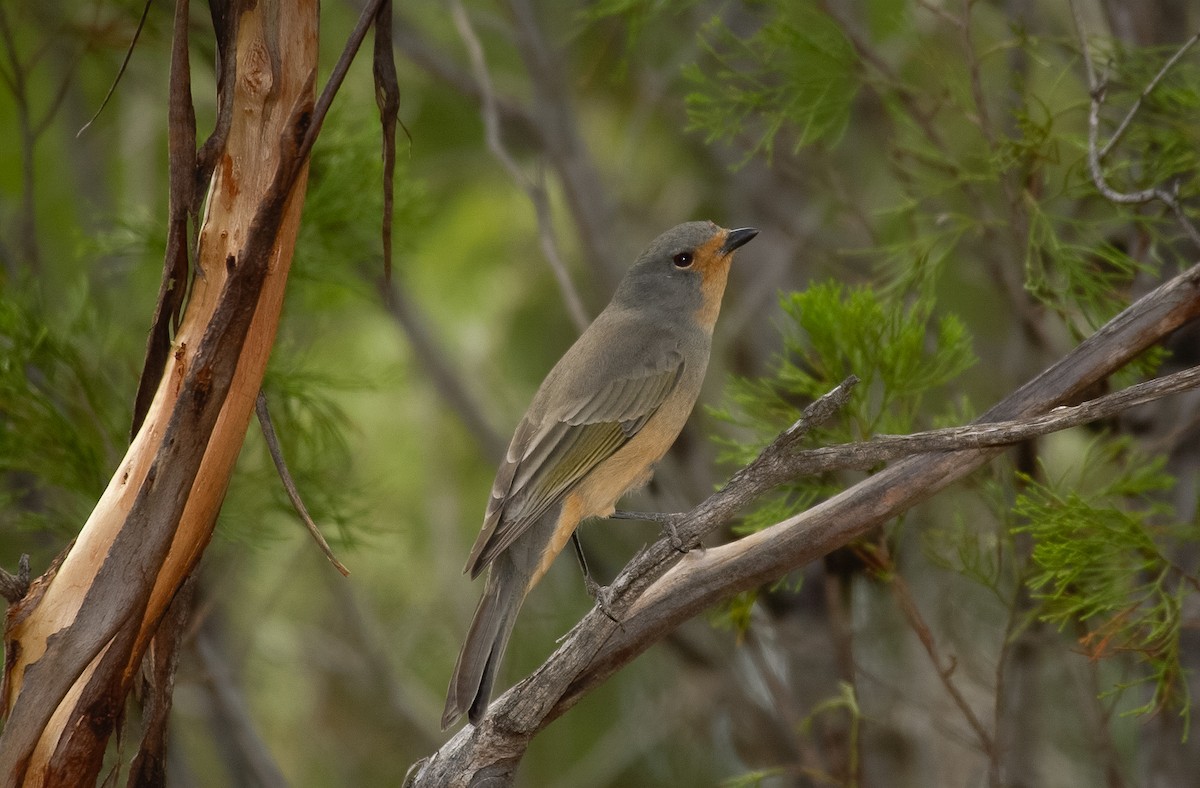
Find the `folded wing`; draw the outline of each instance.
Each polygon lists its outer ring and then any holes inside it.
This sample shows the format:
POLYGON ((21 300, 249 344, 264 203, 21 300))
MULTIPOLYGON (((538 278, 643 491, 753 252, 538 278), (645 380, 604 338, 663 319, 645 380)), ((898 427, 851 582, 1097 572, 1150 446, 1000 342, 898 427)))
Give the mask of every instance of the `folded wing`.
POLYGON ((471 553, 466 569, 474 578, 592 470, 637 434, 678 384, 683 368, 682 354, 672 351, 659 359, 659 363, 616 378, 595 390, 568 403, 536 424, 527 417, 519 425, 495 480, 481 533, 471 553))

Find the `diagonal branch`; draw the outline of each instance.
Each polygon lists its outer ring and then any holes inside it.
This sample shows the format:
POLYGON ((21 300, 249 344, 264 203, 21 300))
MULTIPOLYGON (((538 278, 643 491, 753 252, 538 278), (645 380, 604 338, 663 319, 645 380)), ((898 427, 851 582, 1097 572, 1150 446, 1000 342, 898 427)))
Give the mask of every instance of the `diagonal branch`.
POLYGON ((1153 92, 1166 75, 1187 52, 1190 48, 1200 41, 1200 31, 1197 31, 1165 62, 1158 72, 1142 90, 1138 97, 1108 141, 1098 152, 1098 158, 1102 161, 1122 137, 1136 115, 1145 99, 1153 92))
POLYGON ((880 435, 868 441, 824 447, 799 452, 783 458, 766 486, 772 487, 779 483, 778 478, 788 479, 846 469, 867 469, 882 463, 921 453, 1010 446, 1027 440, 1107 418, 1133 407, 1200 386, 1200 365, 1138 384, 1074 406, 1060 406, 1045 414, 1026 418, 939 429, 903 435, 880 435))
POLYGON ((528 177, 505 147, 500 135, 500 127, 494 92, 484 58, 482 46, 460 1, 454 0, 451 9, 456 27, 468 51, 482 98, 482 112, 487 146, 515 182, 525 191, 535 210, 542 251, 554 274, 572 320, 580 332, 590 323, 581 299, 572 282, 554 236, 550 201, 543 182, 528 177))
MULTIPOLYGON (((988 462, 1003 449, 992 446, 926 454, 900 461, 810 509, 735 542, 681 556, 664 537, 633 558, 612 584, 611 609, 622 619, 619 626, 595 608, 567 635, 561 647, 536 671, 495 701, 479 726, 465 726, 435 754, 413 766, 405 785, 468 785, 476 780, 495 779, 501 785, 511 781, 530 740, 538 731, 679 624, 722 599, 772 581, 853 540, 915 506, 988 462)), ((1200 314, 1200 265, 1196 265, 1138 300, 1059 361, 978 418, 977 424, 1029 419, 1074 398, 1200 314)), ((737 474, 726 487, 691 511, 679 531, 688 545, 732 519, 740 492, 729 488, 758 485, 749 471, 737 474)))
POLYGON ((130 432, 131 441, 139 431, 156 393, 169 355, 172 328, 178 329, 194 250, 188 247, 188 219, 196 214, 195 204, 199 197, 196 191, 194 177, 197 164, 196 137, 196 121, 191 89, 189 42, 189 1, 181 0, 176 5, 169 76, 168 119, 168 231, 161 283, 133 408, 130 432))
MULTIPOLYGON (((866 441, 795 451, 790 450, 812 426, 808 411, 791 427, 780 435, 751 463, 741 470, 702 506, 711 506, 731 515, 744 508, 763 494, 790 481, 840 470, 868 470, 885 463, 920 454, 1005 447, 1063 430, 1111 417, 1130 408, 1177 393, 1200 387, 1200 365, 1148 381, 1072 406, 1061 406, 1045 414, 1023 418, 931 430, 904 435, 880 435, 866 441)), ((694 518, 697 510, 683 513, 646 515, 669 529, 679 529, 694 518)), ((827 400, 839 407, 858 378, 852 376, 814 404, 828 407, 827 400)), ((683 542, 684 547, 694 547, 699 542, 683 542)))
POLYGON ((122 61, 115 76, 99 106, 92 116, 75 134, 78 139, 96 120, 108 105, 126 71, 139 38, 143 30, 153 0, 146 0, 139 20, 122 61))
POLYGON ((349 576, 350 572, 336 557, 305 506, 285 461, 270 414, 268 404, 264 394, 260 391, 256 400, 255 410, 271 457, 293 507, 311 536, 327 559, 343 576, 349 576))

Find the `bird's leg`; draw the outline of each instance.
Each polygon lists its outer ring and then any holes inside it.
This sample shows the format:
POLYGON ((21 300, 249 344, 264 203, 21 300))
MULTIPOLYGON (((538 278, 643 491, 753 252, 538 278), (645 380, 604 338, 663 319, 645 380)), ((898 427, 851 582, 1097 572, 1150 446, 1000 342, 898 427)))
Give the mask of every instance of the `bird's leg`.
POLYGON ((585 588, 600 610, 611 620, 619 625, 621 623, 614 614, 611 609, 612 594, 611 590, 598 584, 591 575, 578 533, 573 531, 571 537, 583 575, 585 588))
POLYGON ((608 516, 612 519, 624 519, 658 523, 661 527, 664 535, 669 538, 673 546, 678 552, 687 553, 688 551, 678 533, 677 524, 680 519, 680 514, 668 513, 627 511, 617 510, 608 516))

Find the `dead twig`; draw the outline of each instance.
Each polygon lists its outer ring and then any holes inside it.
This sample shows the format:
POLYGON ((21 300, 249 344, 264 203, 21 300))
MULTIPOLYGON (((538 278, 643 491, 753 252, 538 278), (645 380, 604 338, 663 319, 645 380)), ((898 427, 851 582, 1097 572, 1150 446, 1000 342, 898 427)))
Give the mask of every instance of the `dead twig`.
POLYGON ((991 761, 997 756, 994 739, 970 705, 953 679, 958 663, 953 655, 945 659, 941 656, 932 630, 926 622, 906 581, 896 572, 890 556, 886 552, 886 544, 881 544, 874 550, 863 552, 878 573, 882 574, 910 628, 918 638, 944 688, 974 733, 981 749, 991 761))
POLYGON ((344 576, 349 576, 350 572, 336 557, 320 530, 310 515, 300 496, 297 488, 284 459, 269 411, 268 404, 264 394, 260 391, 257 398, 255 409, 268 449, 286 492, 297 514, 316 543, 330 563, 344 576))
POLYGON ((481 43, 460 0, 452 0, 451 9, 456 28, 467 49, 480 92, 487 147, 519 186, 525 191, 535 210, 538 227, 540 247, 557 281, 571 319, 579 331, 585 329, 590 321, 581 299, 572 282, 554 236, 551 209, 548 196, 543 182, 528 177, 505 147, 501 138, 499 114, 481 43))

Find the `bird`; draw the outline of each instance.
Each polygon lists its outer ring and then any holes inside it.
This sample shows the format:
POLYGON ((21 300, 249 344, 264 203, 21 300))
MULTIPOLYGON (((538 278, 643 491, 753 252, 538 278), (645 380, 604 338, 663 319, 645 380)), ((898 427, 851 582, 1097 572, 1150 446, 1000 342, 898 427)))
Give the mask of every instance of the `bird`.
POLYGON ((724 229, 708 220, 682 223, 659 236, 640 254, 616 288, 611 300, 548 373, 519 423, 496 474, 481 529, 464 569, 473 579, 486 570, 485 585, 452 674, 442 721, 443 731, 464 713, 477 726, 486 712, 497 673, 521 605, 585 518, 611 516, 621 496, 648 483, 656 465, 677 438, 696 403, 710 355, 712 336, 735 252, 758 234, 757 228, 724 229))

